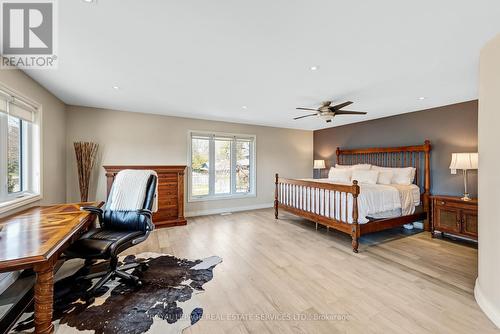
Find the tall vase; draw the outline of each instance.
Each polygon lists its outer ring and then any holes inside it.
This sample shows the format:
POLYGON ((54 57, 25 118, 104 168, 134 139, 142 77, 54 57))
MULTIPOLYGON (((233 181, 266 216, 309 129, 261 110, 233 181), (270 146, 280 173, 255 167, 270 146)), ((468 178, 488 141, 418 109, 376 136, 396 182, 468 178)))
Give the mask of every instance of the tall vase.
POLYGON ((80 198, 82 202, 87 202, 90 182, 92 170, 94 166, 96 160, 96 156, 98 148, 98 144, 90 142, 74 142, 74 146, 76 158, 78 174, 79 182, 80 194, 80 198))

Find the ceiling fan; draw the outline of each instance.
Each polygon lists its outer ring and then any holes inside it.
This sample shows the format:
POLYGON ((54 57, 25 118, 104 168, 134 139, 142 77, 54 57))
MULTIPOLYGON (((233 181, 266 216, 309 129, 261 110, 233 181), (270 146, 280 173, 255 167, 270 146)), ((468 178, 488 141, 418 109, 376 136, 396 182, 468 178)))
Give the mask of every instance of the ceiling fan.
POLYGON ((332 101, 324 101, 318 109, 306 108, 300 107, 295 109, 300 110, 315 111, 315 113, 303 116, 295 117, 294 120, 296 120, 312 116, 318 116, 326 120, 327 123, 330 123, 336 115, 362 115, 367 114, 366 112, 350 111, 345 110, 341 110, 341 109, 354 103, 349 101, 332 106, 332 101))

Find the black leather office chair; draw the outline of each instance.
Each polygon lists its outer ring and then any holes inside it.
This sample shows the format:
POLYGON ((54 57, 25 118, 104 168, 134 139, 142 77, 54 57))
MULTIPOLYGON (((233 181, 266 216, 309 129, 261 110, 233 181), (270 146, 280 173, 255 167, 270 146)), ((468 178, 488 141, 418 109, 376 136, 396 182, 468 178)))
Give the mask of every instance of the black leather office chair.
MULTIPOLYGON (((90 274, 79 278, 92 279, 102 277, 86 294, 90 298, 108 281, 117 277, 121 278, 137 286, 142 284, 139 278, 126 272, 128 270, 142 266, 138 269, 147 270, 146 264, 132 263, 128 263, 118 268, 118 257, 121 252, 146 240, 151 232, 154 228, 152 221, 152 210, 156 194, 157 175, 151 175, 148 180, 147 185, 143 208, 136 211, 114 211, 110 210, 107 204, 105 210, 95 207, 83 207, 80 209, 94 213, 97 215, 100 226, 99 228, 93 228, 81 236, 79 240, 72 244, 65 253, 66 258, 82 258, 86 260, 86 264, 89 268, 94 261, 100 259, 109 260, 109 268, 107 271, 90 274)), ((109 204, 112 195, 112 191, 108 198, 109 204)))

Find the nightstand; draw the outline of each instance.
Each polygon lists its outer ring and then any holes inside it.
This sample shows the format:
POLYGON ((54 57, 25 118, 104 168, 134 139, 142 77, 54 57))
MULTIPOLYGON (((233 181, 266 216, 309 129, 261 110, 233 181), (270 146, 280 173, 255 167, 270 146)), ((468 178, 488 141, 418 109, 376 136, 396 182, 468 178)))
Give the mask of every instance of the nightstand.
POLYGON ((477 199, 466 201, 461 200, 460 197, 448 196, 431 196, 432 202, 432 229, 431 229, 433 237, 440 232, 443 237, 444 233, 477 241, 478 235, 478 203, 477 199))

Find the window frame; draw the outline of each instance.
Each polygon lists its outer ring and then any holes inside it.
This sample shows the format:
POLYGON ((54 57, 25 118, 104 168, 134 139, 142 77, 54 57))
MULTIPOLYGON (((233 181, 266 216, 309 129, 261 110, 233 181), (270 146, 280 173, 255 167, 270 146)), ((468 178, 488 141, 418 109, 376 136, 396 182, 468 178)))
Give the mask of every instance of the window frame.
MULTIPOLYGON (((7 186, 7 172, 8 174, 7 159, 8 118, 9 112, 5 113, 1 112, 0 123, 0 136, 5 136, 5 140, 1 137, 0 154, 0 216, 15 209, 42 199, 42 184, 43 180, 42 175, 42 139, 40 126, 42 118, 42 105, 7 87, 0 83, 0 90, 8 102, 16 100, 26 104, 35 110, 33 113, 33 119, 30 126, 25 126, 26 122, 21 119, 21 124, 20 128, 21 132, 21 169, 20 174, 22 191, 9 193, 7 186)), ((11 105, 7 102, 7 109, 11 105)))
POLYGON ((256 184, 256 160, 257 142, 256 135, 231 133, 209 131, 189 130, 187 135, 188 141, 188 155, 187 159, 188 163, 187 170, 188 168, 188 202, 197 202, 217 200, 245 198, 257 197, 256 184), (215 174, 215 164, 209 164, 209 194, 196 196, 192 194, 192 139, 193 135, 209 137, 209 162, 215 160, 215 138, 219 137, 226 138, 233 138, 230 157, 231 161, 231 165, 230 182, 231 192, 223 194, 214 194, 215 174), (250 146, 249 159, 250 167, 250 191, 245 193, 241 193, 236 192, 236 164, 236 144, 237 139, 250 140, 250 146))

